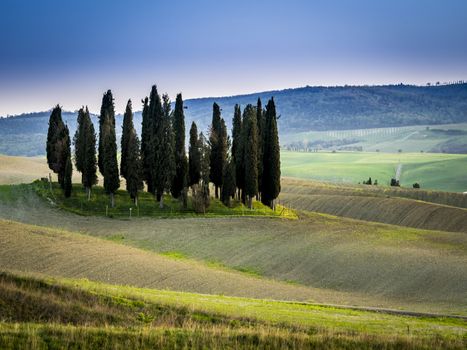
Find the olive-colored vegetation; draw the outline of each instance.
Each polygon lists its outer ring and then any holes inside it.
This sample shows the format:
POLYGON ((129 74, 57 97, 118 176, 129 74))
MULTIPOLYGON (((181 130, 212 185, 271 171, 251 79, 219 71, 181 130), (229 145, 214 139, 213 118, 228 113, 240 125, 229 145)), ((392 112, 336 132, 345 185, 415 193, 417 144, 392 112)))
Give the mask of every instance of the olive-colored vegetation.
POLYGON ((358 349, 384 348, 389 349, 411 349, 420 348, 443 349, 462 349, 465 345, 465 334, 467 329, 463 320, 451 318, 431 318, 396 315, 331 307, 210 295, 204 295, 116 286, 81 280, 57 279, 32 277, 2 272, 0 276, 0 294, 4 303, 0 303, 0 309, 3 316, 0 326, 0 346, 5 349, 16 348, 148 348, 152 347, 175 348, 292 348, 315 347, 358 349))

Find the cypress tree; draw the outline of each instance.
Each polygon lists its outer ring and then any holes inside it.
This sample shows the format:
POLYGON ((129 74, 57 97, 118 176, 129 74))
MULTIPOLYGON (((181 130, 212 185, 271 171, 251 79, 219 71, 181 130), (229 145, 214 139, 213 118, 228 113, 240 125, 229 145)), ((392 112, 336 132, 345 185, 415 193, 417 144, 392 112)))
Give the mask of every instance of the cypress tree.
POLYGON ((104 188, 107 194, 109 194, 111 207, 115 206, 114 196, 115 192, 120 186, 117 156, 117 150, 115 128, 115 114, 112 94, 109 89, 106 94, 104 94, 100 118, 99 158, 98 157, 99 168, 104 178, 104 188))
POLYGON ((233 125, 232 132, 232 147, 231 152, 233 161, 235 165, 235 170, 236 186, 238 189, 238 197, 240 200, 240 193, 244 188, 244 162, 243 151, 242 128, 242 115, 240 107, 237 103, 234 110, 234 116, 232 124, 233 125))
POLYGON ((223 182, 221 194, 221 199, 225 206, 230 207, 230 203, 231 197, 235 196, 236 184, 235 173, 236 169, 235 168, 235 163, 231 157, 226 163, 224 170, 223 178, 223 182))
POLYGON ((209 189, 210 175, 210 154, 211 152, 209 144, 204 135, 200 132, 199 138, 200 160, 200 173, 201 181, 199 186, 201 190, 195 191, 193 198, 193 204, 197 212, 201 212, 205 213, 209 207, 210 203, 210 193, 209 189))
POLYGON ((61 108, 58 104, 53 110, 49 119, 49 123, 46 147, 47 158, 48 166, 53 172, 58 174, 58 182, 63 188, 63 180, 66 163, 66 142, 66 133, 65 131, 66 127, 62 119, 61 112, 61 108))
POLYGON ((182 95, 179 93, 176 98, 175 109, 173 115, 173 128, 175 143, 174 155, 175 163, 175 174, 172 185, 171 190, 173 197, 178 198, 182 195, 182 191, 186 195, 186 193, 188 170, 188 166, 185 148, 185 121, 184 116, 182 95))
POLYGON ((64 195, 67 199, 71 196, 72 188, 72 167, 71 156, 69 153, 67 159, 66 157, 64 176, 64 195))
POLYGON ((167 145, 162 144, 162 137, 163 111, 161 98, 157 90, 156 85, 153 85, 150 94, 148 112, 148 128, 149 126, 148 135, 147 152, 145 156, 145 160, 147 164, 149 175, 148 189, 151 188, 151 192, 156 196, 156 200, 160 201, 162 194, 161 190, 157 191, 157 186, 160 182, 161 171, 160 166, 160 161, 165 154, 165 149, 167 145))
POLYGON ((82 173, 82 183, 86 191, 88 200, 90 199, 91 189, 97 182, 97 177, 96 173, 97 169, 96 160, 96 137, 93 124, 91 120, 88 108, 85 109, 81 108, 78 114, 78 127, 74 137, 75 157, 76 169, 82 173))
POLYGON ((261 193, 262 184, 263 164, 263 145, 264 141, 263 140, 264 118, 264 113, 262 107, 262 103, 260 98, 258 98, 257 103, 256 109, 257 123, 257 128, 258 156, 258 194, 257 199, 260 199, 261 193))
POLYGON ((126 179, 128 166, 127 164, 128 150, 128 144, 130 135, 134 129, 133 121, 133 117, 132 106, 131 100, 128 100, 126 108, 124 115, 122 128, 121 147, 121 157, 120 170, 121 176, 126 179))
MULTIPOLYGON (((127 137, 127 141, 126 148, 127 146, 126 167, 127 165, 126 174, 126 189, 136 206, 138 206, 138 192, 143 189, 142 172, 142 162, 140 154, 140 143, 135 130, 133 126, 128 132, 127 137)), ((131 127, 133 124, 131 121, 131 127)))
POLYGON ((268 102, 266 109, 265 118, 263 157, 263 170, 262 193, 261 201, 265 204, 274 209, 274 200, 278 197, 281 188, 280 181, 280 151, 275 103, 272 97, 268 102))
POLYGON ((174 137, 172 127, 172 122, 171 103, 167 94, 163 94, 162 114, 156 130, 155 141, 156 149, 155 154, 154 175, 156 194, 161 209, 163 206, 163 196, 164 192, 170 190, 175 172, 174 147, 174 137))
POLYGON ((227 150, 227 132, 224 120, 221 117, 220 109, 216 102, 213 105, 213 114, 209 142, 211 148, 210 157, 210 179, 215 187, 215 197, 219 199, 219 189, 222 185, 223 171, 226 162, 227 150))
POLYGON ((147 185, 147 189, 149 193, 155 194, 154 184, 151 175, 152 175, 151 168, 150 160, 152 159, 154 150, 151 146, 151 140, 153 137, 153 130, 150 113, 149 112, 149 100, 147 96, 142 102, 143 103, 142 118, 142 135, 141 146, 142 168, 143 179, 147 185))
POLYGON ((115 126, 115 114, 114 107, 113 98, 111 90, 108 90, 103 96, 100 114, 99 119, 99 134, 98 157, 98 161, 99 171, 104 175, 104 170, 103 166, 104 162, 103 156, 104 156, 103 142, 105 138, 103 134, 104 127, 103 127, 107 119, 111 120, 110 121, 111 125, 115 126))
POLYGON ((192 186, 200 182, 201 174, 201 158, 200 141, 198 137, 197 124, 193 121, 190 129, 189 148, 189 165, 188 186, 192 186))
POLYGON ((255 108, 251 105, 247 105, 244 111, 243 124, 244 122, 243 131, 244 146, 245 178, 245 193, 248 197, 248 205, 251 210, 252 208, 252 198, 258 194, 258 180, 257 153, 258 149, 257 140, 257 132, 255 108))

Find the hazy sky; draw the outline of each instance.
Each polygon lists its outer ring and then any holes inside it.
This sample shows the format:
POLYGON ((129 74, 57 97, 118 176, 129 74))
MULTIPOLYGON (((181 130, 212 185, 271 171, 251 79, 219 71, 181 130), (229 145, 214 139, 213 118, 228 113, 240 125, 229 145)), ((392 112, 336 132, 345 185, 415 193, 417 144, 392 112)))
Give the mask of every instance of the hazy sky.
POLYGON ((149 93, 151 85, 156 83, 161 92, 168 92, 173 98, 180 90, 185 98, 228 95, 308 85, 375 84, 404 82, 422 84, 429 82, 467 79, 467 1, 463 0, 358 0, 219 1, 67 0, 0 0, 0 115, 49 109, 59 102, 66 110, 74 110, 87 103, 92 111, 99 111, 103 91, 113 89, 117 112, 122 112, 127 99, 132 98, 135 109, 140 109, 140 100, 149 93))

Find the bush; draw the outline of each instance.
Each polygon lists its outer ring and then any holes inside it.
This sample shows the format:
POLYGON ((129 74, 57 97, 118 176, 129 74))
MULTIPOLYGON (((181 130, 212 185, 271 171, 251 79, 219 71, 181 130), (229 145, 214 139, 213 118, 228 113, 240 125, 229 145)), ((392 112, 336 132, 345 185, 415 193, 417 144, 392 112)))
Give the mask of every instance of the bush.
POLYGON ((420 188, 420 184, 418 183, 414 183, 413 186, 413 188, 419 189, 420 188))

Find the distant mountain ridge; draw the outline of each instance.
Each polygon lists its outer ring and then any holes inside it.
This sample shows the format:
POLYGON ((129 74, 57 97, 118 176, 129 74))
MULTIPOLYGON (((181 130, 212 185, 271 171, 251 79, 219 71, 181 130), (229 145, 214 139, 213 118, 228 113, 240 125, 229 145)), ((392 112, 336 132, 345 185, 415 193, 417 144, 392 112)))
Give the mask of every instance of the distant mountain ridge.
MULTIPOLYGON (((289 134, 306 131, 341 130, 416 125, 424 124, 429 125, 467 122, 467 83, 433 86, 395 85, 366 86, 310 87, 310 86, 242 95, 222 97, 209 97, 185 100, 185 110, 187 130, 193 120, 197 122, 199 130, 207 132, 211 119, 213 101, 221 105, 223 115, 230 130, 235 103, 244 107, 247 103, 255 104, 258 98, 262 99, 264 106, 269 98, 274 97, 279 115, 279 130, 281 134, 289 134)), ((45 139, 50 111, 0 118, 0 153, 14 155, 39 155, 45 153, 45 139)), ((63 117, 73 135, 76 128, 76 112, 63 112, 63 117)), ((135 112, 135 124, 139 132, 141 127, 141 111, 135 112)), ((121 113, 117 117, 117 135, 121 132, 121 113)), ((93 115, 93 121, 96 122, 97 116, 93 115)))

